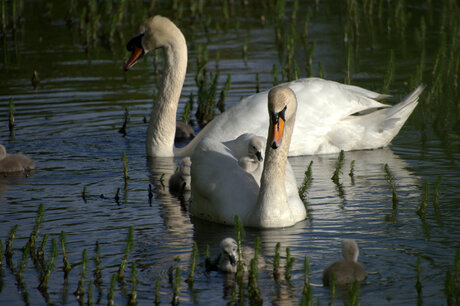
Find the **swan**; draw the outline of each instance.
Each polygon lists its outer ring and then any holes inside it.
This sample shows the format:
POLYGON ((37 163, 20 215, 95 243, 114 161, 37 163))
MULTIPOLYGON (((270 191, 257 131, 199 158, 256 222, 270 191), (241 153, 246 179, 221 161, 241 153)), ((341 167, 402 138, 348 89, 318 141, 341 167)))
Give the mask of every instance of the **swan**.
POLYGON ((323 283, 326 287, 332 282, 332 278, 335 277, 335 281, 337 285, 343 285, 351 283, 357 281, 361 282, 365 280, 367 274, 366 273, 361 263, 357 261, 359 254, 359 250, 356 241, 352 239, 345 239, 342 243, 342 253, 344 260, 337 261, 328 266, 323 272, 323 283))
MULTIPOLYGON (((223 239, 220 243, 220 253, 217 259, 217 267, 220 271, 230 273, 236 273, 238 266, 237 264, 239 259, 238 248, 237 242, 232 237, 228 237, 223 239)), ((254 257, 255 252, 252 248, 247 246, 243 246, 242 255, 243 253, 243 270, 248 271, 250 266, 250 262, 254 257)), ((259 269, 265 267, 265 260, 259 254, 257 258, 257 265, 259 269)))
MULTIPOLYGON (((358 87, 317 78, 305 78, 280 85, 288 86, 295 92, 299 104, 297 117, 299 118, 293 133, 289 156, 318 154, 384 147, 394 138, 418 103, 419 96, 424 86, 419 86, 401 102, 392 106, 375 101, 388 96, 358 87)), ((184 36, 174 23, 167 18, 158 15, 149 18, 140 24, 139 33, 128 42, 127 49, 132 53, 123 68, 128 71, 142 57, 154 49, 163 48, 165 57, 163 77, 155 105, 152 110, 147 131, 146 150, 148 156, 190 156, 199 142, 205 137, 212 137, 222 142, 230 140, 244 133, 249 132, 259 135, 264 135, 268 127, 268 118, 265 110, 268 91, 249 96, 216 117, 186 146, 180 149, 174 147, 174 137, 176 114, 187 67, 187 46, 184 36)))
POLYGON ((35 165, 33 161, 25 155, 21 154, 7 154, 6 150, 4 146, 0 144, 0 173, 24 172, 27 172, 35 169, 35 165))
POLYGON ((296 114, 297 104, 295 94, 289 87, 281 86, 270 90, 268 97, 269 128, 262 175, 259 181, 239 166, 237 160, 223 143, 209 137, 203 139, 198 145, 191 158, 191 182, 192 200, 190 204, 190 213, 196 217, 224 224, 234 224, 234 216, 238 214, 244 226, 260 228, 275 228, 291 226, 307 217, 305 207, 298 194, 295 176, 291 168, 287 166, 287 158, 296 114))

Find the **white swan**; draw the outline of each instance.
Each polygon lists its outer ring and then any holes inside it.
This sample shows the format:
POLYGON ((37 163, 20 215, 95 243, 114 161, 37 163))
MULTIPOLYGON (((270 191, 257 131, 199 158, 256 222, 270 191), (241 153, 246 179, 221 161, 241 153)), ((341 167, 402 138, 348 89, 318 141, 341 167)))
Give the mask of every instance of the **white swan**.
MULTIPOLYGON (((238 266, 237 264, 239 259, 238 248, 237 242, 233 238, 229 237, 224 239, 220 243, 220 253, 217 262, 217 266, 220 271, 225 272, 232 273, 236 273, 238 266)), ((247 246, 243 246, 242 255, 243 253, 243 270, 248 271, 250 266, 251 260, 254 258, 255 252, 252 248, 247 246)), ((257 265, 259 269, 265 267, 265 261, 263 257, 259 253, 257 260, 257 265)))
POLYGON ((6 150, 4 146, 0 144, 0 173, 24 172, 27 172, 35 169, 35 165, 33 161, 25 155, 21 154, 7 154, 6 150))
POLYGON ((192 200, 190 204, 190 213, 197 217, 219 223, 228 224, 233 224, 235 215, 239 216, 244 226, 263 228, 274 228, 291 226, 306 218, 306 211, 303 203, 299 197, 294 174, 289 166, 290 171, 286 171, 288 154, 296 113, 297 104, 294 92, 286 86, 271 89, 268 100, 269 124, 267 141, 262 176, 260 180, 260 187, 253 175, 243 170, 238 164, 237 160, 223 143, 212 138, 206 138, 201 141, 192 156, 191 176, 192 192, 192 200))
POLYGON ((326 286, 330 285, 334 276, 337 285, 343 285, 351 283, 357 281, 361 282, 364 281, 367 275, 361 263, 357 261, 359 254, 359 250, 356 242, 352 239, 345 239, 342 243, 342 253, 344 260, 337 261, 328 266, 323 272, 323 284, 326 286))
MULTIPOLYGON (((317 78, 308 78, 286 83, 295 93, 299 104, 297 113, 298 121, 294 130, 289 156, 305 155, 364 149, 371 149, 385 146, 393 139, 418 103, 418 98, 423 89, 421 85, 403 101, 393 107, 374 101, 386 96, 359 87, 346 85, 317 78)), ((203 137, 212 137, 220 141, 228 141, 244 133, 249 132, 259 135, 265 135, 268 125, 268 118, 265 110, 268 90, 248 97, 215 118, 184 148, 178 149, 174 147, 174 135, 177 109, 187 67, 187 48, 185 38, 179 29, 167 17, 155 16, 146 20, 140 25, 139 34, 130 40, 126 48, 133 52, 125 65, 125 70, 130 69, 143 55, 156 48, 163 48, 165 56, 164 74, 158 97, 152 112, 147 132, 146 146, 147 156, 189 156, 203 137)))

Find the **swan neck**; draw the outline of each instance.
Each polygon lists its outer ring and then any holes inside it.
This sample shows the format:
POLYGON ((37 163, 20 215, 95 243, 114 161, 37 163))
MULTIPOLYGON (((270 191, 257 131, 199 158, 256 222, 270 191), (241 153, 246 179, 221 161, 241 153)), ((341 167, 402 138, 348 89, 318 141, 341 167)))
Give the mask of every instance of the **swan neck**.
POLYGON ((185 38, 179 30, 175 33, 172 33, 172 38, 169 44, 164 46, 164 68, 163 77, 157 97, 153 107, 147 132, 146 148, 148 156, 174 156, 174 143, 176 119, 176 115, 179 101, 185 77, 187 64, 187 48, 185 38))
POLYGON ((286 122, 282 145, 276 149, 271 148, 271 143, 267 142, 265 154, 264 167, 261 179, 256 211, 255 218, 259 218, 262 226, 267 227, 274 227, 273 224, 279 224, 281 220, 287 220, 292 217, 288 202, 286 187, 285 182, 287 161, 289 149, 294 123, 294 118, 286 122))

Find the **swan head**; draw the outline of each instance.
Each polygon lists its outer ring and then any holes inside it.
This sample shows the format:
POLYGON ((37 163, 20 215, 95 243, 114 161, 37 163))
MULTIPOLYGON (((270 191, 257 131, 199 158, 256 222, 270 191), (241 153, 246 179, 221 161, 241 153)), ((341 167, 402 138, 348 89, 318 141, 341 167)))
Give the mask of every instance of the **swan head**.
POLYGON ((357 261, 359 254, 359 250, 356 241, 352 239, 344 239, 342 243, 342 254, 344 258, 346 261, 350 261, 357 262, 357 261))
POLYGON ((220 253, 218 266, 220 270, 228 272, 236 272, 237 268, 238 254, 238 246, 236 241, 232 238, 229 237, 222 240, 220 244, 221 253, 220 253))
POLYGON ((269 91, 268 96, 268 108, 270 120, 269 140, 268 143, 272 149, 276 149, 281 146, 284 134, 286 120, 287 121, 295 116, 297 105, 295 93, 287 86, 280 86, 274 88, 269 91))
POLYGON ((164 47, 172 44, 173 41, 181 37, 185 40, 182 34, 175 24, 167 18, 159 15, 151 17, 141 23, 139 27, 138 34, 135 36, 128 42, 126 47, 131 53, 130 57, 125 64, 124 69, 129 70, 133 66, 147 53, 155 49, 164 47))
POLYGON ((256 157, 253 159, 257 159, 259 162, 263 161, 262 153, 264 149, 265 144, 265 140, 263 137, 259 136, 256 136, 252 137, 248 145, 248 155, 251 157, 256 157))

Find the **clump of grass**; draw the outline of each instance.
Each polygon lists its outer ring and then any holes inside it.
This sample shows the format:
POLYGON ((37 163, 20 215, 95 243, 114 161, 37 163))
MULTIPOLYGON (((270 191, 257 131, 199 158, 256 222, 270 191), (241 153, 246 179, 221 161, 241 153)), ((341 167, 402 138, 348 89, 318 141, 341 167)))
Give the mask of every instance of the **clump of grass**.
POLYGON ((82 255, 82 265, 80 279, 76 290, 74 293, 78 300, 82 300, 83 297, 85 293, 84 288, 84 280, 86 272, 87 255, 87 251, 88 250, 84 249, 82 255))
POLYGON ((334 183, 339 184, 339 177, 343 163, 344 159, 344 152, 345 151, 341 150, 338 157, 336 164, 336 167, 333 175, 331 178, 334 183))
POLYGON ((310 161, 309 165, 306 171, 305 172, 304 180, 298 191, 299 195, 302 200, 306 200, 306 193, 311 184, 312 180, 312 167, 313 161, 310 161))
POLYGON ((128 256, 132 246, 134 233, 133 230, 133 226, 130 226, 129 229, 127 237, 127 242, 126 244, 124 256, 120 264, 118 272, 118 281, 122 282, 124 278, 124 274, 126 267, 128 256))
POLYGON ((63 264, 64 278, 67 278, 69 273, 72 268, 72 267, 68 259, 65 245, 66 241, 65 240, 65 235, 64 231, 61 231, 60 238, 63 256, 63 264))

